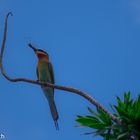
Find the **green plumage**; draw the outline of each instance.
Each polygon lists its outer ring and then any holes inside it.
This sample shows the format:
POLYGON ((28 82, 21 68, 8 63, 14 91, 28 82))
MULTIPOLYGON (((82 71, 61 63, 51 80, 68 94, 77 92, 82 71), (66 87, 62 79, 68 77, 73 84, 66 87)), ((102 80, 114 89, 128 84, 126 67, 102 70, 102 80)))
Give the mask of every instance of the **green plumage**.
MULTIPOLYGON (((54 84, 54 77, 53 70, 52 66, 50 62, 42 61, 40 59, 37 71, 38 79, 40 81, 46 82, 54 84)), ((58 115, 56 107, 54 100, 54 89, 50 88, 47 88, 42 86, 42 88, 46 97, 47 97, 50 108, 51 113, 54 121, 55 123, 56 129, 58 129, 58 123, 57 125, 58 115)))

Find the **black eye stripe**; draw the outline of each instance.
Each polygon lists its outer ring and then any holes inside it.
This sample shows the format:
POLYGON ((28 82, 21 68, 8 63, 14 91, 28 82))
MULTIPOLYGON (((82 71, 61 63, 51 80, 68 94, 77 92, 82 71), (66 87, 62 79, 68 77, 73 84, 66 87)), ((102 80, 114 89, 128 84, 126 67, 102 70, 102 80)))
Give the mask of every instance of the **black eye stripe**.
POLYGON ((39 49, 36 51, 42 52, 48 55, 48 53, 40 49, 39 49))

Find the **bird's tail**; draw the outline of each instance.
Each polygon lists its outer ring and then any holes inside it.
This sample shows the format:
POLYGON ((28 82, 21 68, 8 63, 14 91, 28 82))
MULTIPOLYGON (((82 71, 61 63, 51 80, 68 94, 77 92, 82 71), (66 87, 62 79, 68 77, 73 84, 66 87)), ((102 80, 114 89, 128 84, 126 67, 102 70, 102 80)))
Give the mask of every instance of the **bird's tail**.
POLYGON ((54 100, 53 102, 49 102, 50 109, 52 116, 53 119, 55 124, 56 130, 59 130, 59 127, 57 119, 58 121, 58 114, 56 106, 54 100))

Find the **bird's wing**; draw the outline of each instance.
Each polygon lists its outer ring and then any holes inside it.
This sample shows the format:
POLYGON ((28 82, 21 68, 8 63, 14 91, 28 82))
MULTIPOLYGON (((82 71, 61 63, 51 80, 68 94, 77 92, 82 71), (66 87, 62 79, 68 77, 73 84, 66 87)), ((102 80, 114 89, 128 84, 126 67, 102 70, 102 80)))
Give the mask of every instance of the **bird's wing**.
POLYGON ((52 80, 51 78, 52 82, 53 85, 55 83, 54 76, 53 68, 51 63, 48 63, 48 66, 52 80))
POLYGON ((39 79, 39 77, 38 66, 36 69, 37 78, 39 79))

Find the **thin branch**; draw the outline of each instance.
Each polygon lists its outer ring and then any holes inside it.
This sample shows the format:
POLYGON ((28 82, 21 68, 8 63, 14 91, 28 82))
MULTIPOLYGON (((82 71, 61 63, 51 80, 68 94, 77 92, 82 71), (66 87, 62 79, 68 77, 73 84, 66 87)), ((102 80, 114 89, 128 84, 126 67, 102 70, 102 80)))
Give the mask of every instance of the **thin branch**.
POLYGON ((113 121, 120 124, 121 122, 118 118, 109 112, 96 100, 92 97, 90 96, 85 92, 83 92, 77 89, 71 87, 56 85, 48 83, 46 83, 38 81, 25 78, 12 78, 8 76, 3 67, 2 60, 3 62, 4 47, 5 47, 7 32, 7 28, 8 18, 10 14, 12 17, 12 13, 10 12, 9 12, 6 17, 5 22, 4 33, 2 45, 1 49, 0 58, 0 69, 3 76, 8 80, 12 82, 23 82, 39 85, 53 88, 55 89, 67 91, 71 93, 77 94, 83 97, 98 108, 105 112, 113 121))

